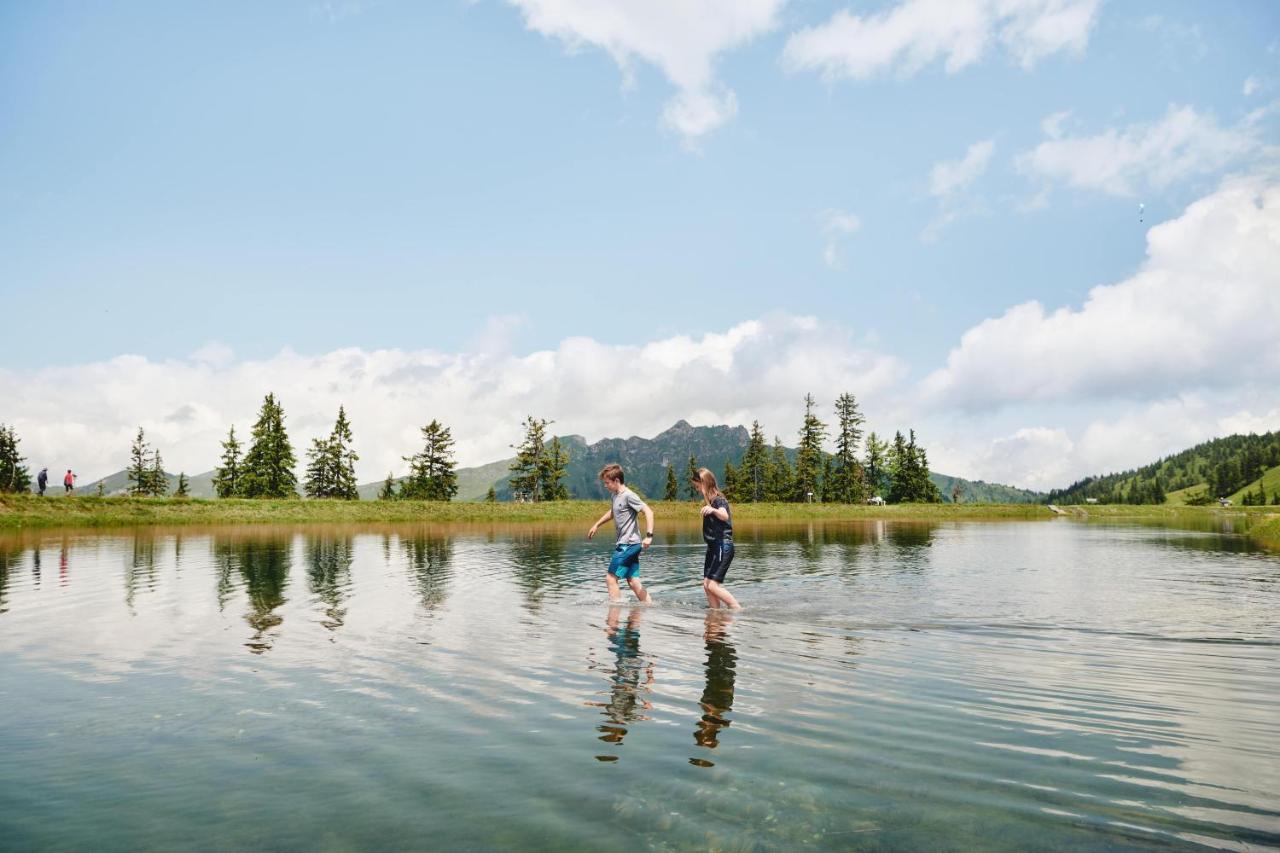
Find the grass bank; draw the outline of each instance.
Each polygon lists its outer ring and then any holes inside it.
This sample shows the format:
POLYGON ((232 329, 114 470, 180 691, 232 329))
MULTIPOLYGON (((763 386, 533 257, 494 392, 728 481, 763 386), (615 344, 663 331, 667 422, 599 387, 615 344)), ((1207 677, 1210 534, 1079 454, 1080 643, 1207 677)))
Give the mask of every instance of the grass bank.
MULTIPOLYGON (((590 522, 608 509, 605 501, 566 501, 535 504, 456 502, 198 499, 108 497, 69 497, 52 500, 31 495, 1 495, 0 500, 0 529, 43 527, 91 527, 200 524, 386 523, 401 522, 466 523, 590 522)), ((783 504, 738 504, 733 507, 736 521, 773 521, 888 519, 923 521, 971 519, 1040 519, 1052 517, 1046 507, 1033 505, 946 505, 912 504, 877 507, 851 505, 783 504)), ((658 519, 697 521, 696 507, 692 502, 652 502, 658 519)))

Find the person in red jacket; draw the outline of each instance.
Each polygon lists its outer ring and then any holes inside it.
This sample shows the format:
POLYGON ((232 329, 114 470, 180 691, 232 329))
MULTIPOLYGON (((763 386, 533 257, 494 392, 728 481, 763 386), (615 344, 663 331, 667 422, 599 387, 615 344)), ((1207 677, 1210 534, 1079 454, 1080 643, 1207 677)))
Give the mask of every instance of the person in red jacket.
POLYGON ((68 469, 64 477, 64 482, 65 492, 69 494, 73 491, 76 476, 71 469, 68 469))

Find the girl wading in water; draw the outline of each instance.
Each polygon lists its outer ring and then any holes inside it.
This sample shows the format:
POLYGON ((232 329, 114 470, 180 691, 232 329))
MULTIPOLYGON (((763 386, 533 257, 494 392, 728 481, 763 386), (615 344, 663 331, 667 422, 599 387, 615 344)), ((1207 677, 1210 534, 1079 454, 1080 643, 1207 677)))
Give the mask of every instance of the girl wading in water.
POLYGON ((740 604, 724 585, 725 577, 734 555, 730 506, 719 488, 714 474, 708 468, 701 468, 691 484, 703 495, 705 503, 701 508, 703 535, 707 548, 704 564, 703 588, 710 608, 717 608, 723 605, 732 609, 741 609, 740 604))

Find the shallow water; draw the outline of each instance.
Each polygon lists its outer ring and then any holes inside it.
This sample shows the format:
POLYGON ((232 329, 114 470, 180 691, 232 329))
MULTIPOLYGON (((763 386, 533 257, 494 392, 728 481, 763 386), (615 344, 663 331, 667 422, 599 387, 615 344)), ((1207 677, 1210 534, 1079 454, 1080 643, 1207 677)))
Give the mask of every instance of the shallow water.
POLYGON ((396 527, 312 527, 27 534, 0 538, 0 841, 4 849, 601 849, 1075 849, 1280 847, 1280 558, 1256 551, 1239 535, 1055 522, 929 525, 874 522, 741 529, 728 584, 747 606, 741 614, 708 614, 700 588, 702 546, 694 528, 661 535, 641 564, 656 606, 610 608, 601 582, 610 542, 585 542, 579 530, 396 527))

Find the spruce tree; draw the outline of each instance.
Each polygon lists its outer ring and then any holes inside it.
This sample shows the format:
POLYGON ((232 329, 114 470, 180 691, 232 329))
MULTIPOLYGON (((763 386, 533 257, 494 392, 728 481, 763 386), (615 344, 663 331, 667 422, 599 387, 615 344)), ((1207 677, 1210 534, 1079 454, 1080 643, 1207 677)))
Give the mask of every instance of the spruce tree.
POLYGON ((241 483, 241 443, 236 439, 234 424, 230 428, 227 441, 222 442, 223 454, 221 460, 221 466, 216 469, 213 481, 216 496, 220 498, 228 498, 238 495, 241 483))
POLYGON ((906 439, 900 431, 896 431, 893 441, 888 450, 886 462, 886 473, 889 485, 888 494, 885 499, 891 503, 898 503, 909 499, 911 492, 911 459, 907 447, 906 439))
POLYGON ((836 451, 832 466, 832 474, 834 481, 830 490, 832 501, 847 504, 862 503, 866 496, 866 478, 858 457, 859 447, 862 437, 862 426, 865 421, 853 394, 844 393, 837 399, 835 408, 837 417, 836 451))
POLYGON ((410 465, 409 473, 401 483, 400 497, 408 499, 440 501, 449 501, 456 495, 458 487, 453 454, 453 441, 450 430, 434 419, 422 429, 423 449, 412 457, 403 457, 410 465))
POLYGON ((566 475, 569 455, 558 437, 553 437, 552 442, 538 465, 539 490, 543 500, 567 500, 569 496, 567 487, 563 481, 566 475))
POLYGON ((133 496, 144 496, 150 493, 150 479, 148 463, 149 448, 145 439, 143 427, 139 427, 138 433, 131 447, 130 464, 127 470, 127 476, 130 484, 129 491, 133 496))
POLYGON ((257 421, 252 428, 252 443, 244 458, 241 479, 241 493, 248 498, 297 498, 296 459, 284 425, 285 416, 282 407, 271 392, 265 398, 257 421))
POLYGON ((497 503, 497 498, 496 491, 495 487, 491 485, 486 493, 485 502, 492 503, 497 503))
POLYGON ((517 455, 509 467, 512 474, 508 484, 517 500, 539 501, 543 498, 539 492, 539 465, 546 452, 545 443, 545 435, 548 422, 544 419, 536 419, 530 415, 525 421, 525 435, 520 445, 513 445, 517 455))
POLYGON ((163 464, 160 452, 158 448, 154 450, 150 469, 147 473, 148 481, 148 494, 158 497, 167 496, 169 489, 167 478, 163 469, 163 464))
POLYGON ((673 465, 668 464, 666 482, 664 496, 664 500, 669 501, 673 501, 678 500, 678 484, 673 465))
POLYGON ((377 496, 378 500, 390 500, 395 498, 395 483, 391 472, 389 472, 377 496))
POLYGON ((824 454, 819 500, 825 503, 837 502, 836 496, 838 489, 835 475, 834 456, 824 454))
POLYGON ((96 497, 103 497, 105 494, 105 482, 100 479, 97 484, 96 491, 96 497))
POLYGON ((724 469, 724 476, 721 490, 727 500, 736 502, 739 489, 739 476, 731 461, 726 459, 724 469))
POLYGON ((178 479, 177 486, 174 496, 180 498, 184 498, 189 497, 189 483, 184 472, 180 472, 178 479))
POLYGON ((814 413, 815 402, 811 394, 806 394, 805 399, 805 415, 799 435, 799 444, 797 450, 794 487, 796 491, 795 499, 801 502, 821 497, 819 480, 822 472, 823 458, 822 443, 827 433, 827 427, 814 413))
POLYGON ((870 432, 866 437, 865 465, 866 485, 870 495, 885 497, 887 477, 887 445, 878 438, 875 432, 870 432))
POLYGON ((359 496, 355 465, 360 456, 354 451, 352 430, 345 414, 344 408, 341 404, 330 438, 330 450, 334 464, 332 478, 332 497, 345 500, 358 500, 359 496))
POLYGON ((696 455, 691 453, 688 460, 688 465, 686 477, 686 494, 692 500, 697 500, 700 496, 693 482, 699 478, 699 467, 696 455))
POLYGON ((0 492, 27 492, 30 488, 30 477, 28 469, 22 464, 25 460, 19 449, 20 440, 17 436, 14 427, 0 424, 0 492))
POLYGON ((740 500, 757 502, 765 500, 768 492, 769 452, 765 437, 758 421, 753 421, 749 442, 740 462, 739 471, 740 480, 742 484, 740 500))
POLYGON ((313 438, 311 448, 307 451, 308 461, 304 483, 304 494, 310 498, 325 498, 332 497, 333 488, 334 454, 329 438, 313 438))
POLYGON ((793 472, 780 438, 775 437, 767 471, 766 500, 772 502, 785 502, 794 500, 795 493, 793 472))

